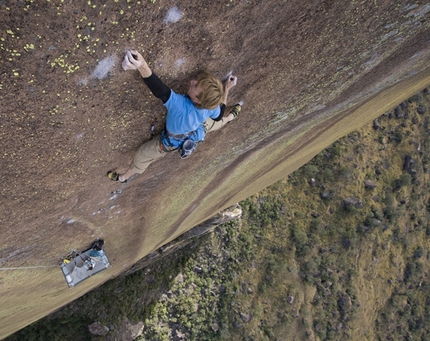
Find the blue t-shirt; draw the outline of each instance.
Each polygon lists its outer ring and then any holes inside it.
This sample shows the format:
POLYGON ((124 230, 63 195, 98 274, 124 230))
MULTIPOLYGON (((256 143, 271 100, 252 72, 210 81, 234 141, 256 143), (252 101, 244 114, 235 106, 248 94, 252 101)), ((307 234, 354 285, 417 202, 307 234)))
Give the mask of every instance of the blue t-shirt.
POLYGON ((203 130, 203 128, 199 129, 205 121, 210 117, 215 120, 220 114, 220 108, 219 106, 212 110, 197 108, 188 96, 180 94, 178 94, 171 90, 171 94, 169 100, 163 105, 167 108, 166 125, 167 131, 173 134, 186 134, 198 130, 203 130))

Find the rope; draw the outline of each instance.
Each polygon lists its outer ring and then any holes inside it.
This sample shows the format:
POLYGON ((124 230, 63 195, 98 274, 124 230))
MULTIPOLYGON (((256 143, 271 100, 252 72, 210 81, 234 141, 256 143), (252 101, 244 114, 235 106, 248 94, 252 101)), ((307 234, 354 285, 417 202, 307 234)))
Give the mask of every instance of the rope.
POLYGON ((4 268, 0 268, 0 271, 15 270, 28 269, 43 268, 47 268, 58 267, 58 265, 51 265, 49 266, 38 266, 22 267, 16 267, 4 268))
MULTIPOLYGON (((106 214, 108 214, 108 210, 113 206, 115 201, 125 188, 135 176, 135 173, 134 175, 130 177, 126 183, 124 183, 122 187, 118 190, 114 192, 113 193, 117 195, 112 201, 112 202, 107 208, 101 209, 99 210, 105 210, 106 214)), ((22 267, 18 267, 0 268, 0 271, 17 270, 35 269, 38 268, 48 268, 57 267, 60 265, 49 265, 45 266, 36 266, 22 267)), ((97 231, 101 228, 104 226, 100 226, 97 230, 97 231)), ((106 217, 107 221, 108 217, 106 217)))

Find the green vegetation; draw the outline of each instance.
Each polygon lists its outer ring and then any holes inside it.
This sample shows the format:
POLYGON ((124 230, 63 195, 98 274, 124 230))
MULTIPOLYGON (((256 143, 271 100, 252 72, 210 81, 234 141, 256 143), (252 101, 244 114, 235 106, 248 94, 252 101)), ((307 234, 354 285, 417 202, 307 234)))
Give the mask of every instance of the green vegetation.
POLYGON ((120 277, 91 292, 55 313, 11 336, 8 340, 98 340, 102 338, 89 334, 87 325, 99 321, 111 329, 108 335, 114 335, 125 316, 133 322, 144 321, 145 329, 139 340, 417 340, 430 340, 430 288, 428 255, 430 230, 429 162, 430 158, 429 117, 415 112, 419 105, 429 106, 429 95, 424 93, 414 97, 403 110, 407 115, 397 119, 393 111, 380 117, 376 127, 368 126, 341 139, 315 157, 312 161, 283 180, 240 203, 244 212, 242 219, 219 226, 214 233, 194 242, 191 246, 131 275, 120 277))

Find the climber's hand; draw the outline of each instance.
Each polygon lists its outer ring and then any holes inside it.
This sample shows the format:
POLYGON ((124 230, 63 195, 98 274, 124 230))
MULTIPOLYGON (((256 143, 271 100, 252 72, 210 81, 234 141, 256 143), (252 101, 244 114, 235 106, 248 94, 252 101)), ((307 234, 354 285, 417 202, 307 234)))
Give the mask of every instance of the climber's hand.
POLYGON ((147 64, 143 57, 138 51, 134 50, 127 50, 122 63, 122 66, 124 70, 134 70, 138 69, 142 67, 147 67, 147 64))
POLYGON ((237 83, 237 77, 232 75, 230 75, 227 79, 225 83, 225 89, 228 90, 235 86, 237 83))

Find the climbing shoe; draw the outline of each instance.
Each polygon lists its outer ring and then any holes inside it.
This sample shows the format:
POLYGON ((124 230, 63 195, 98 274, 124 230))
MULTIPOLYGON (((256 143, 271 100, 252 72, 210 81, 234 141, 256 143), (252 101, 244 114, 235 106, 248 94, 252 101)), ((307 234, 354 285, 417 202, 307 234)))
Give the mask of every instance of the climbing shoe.
POLYGON ((117 172, 113 171, 108 171, 107 173, 107 177, 111 180, 116 182, 125 183, 127 182, 127 180, 123 181, 120 181, 119 178, 119 174, 117 172))
POLYGON ((230 114, 233 114, 234 118, 236 118, 240 112, 241 110, 241 104, 239 103, 240 104, 236 104, 230 112, 230 114))

